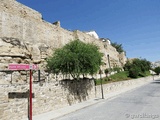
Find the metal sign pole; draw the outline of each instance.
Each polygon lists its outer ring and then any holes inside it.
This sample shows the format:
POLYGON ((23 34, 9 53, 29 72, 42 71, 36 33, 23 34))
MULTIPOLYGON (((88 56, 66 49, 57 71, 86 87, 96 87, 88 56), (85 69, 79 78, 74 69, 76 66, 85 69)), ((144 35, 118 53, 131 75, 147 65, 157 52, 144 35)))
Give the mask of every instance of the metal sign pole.
POLYGON ((32 120, 32 70, 30 68, 30 100, 29 98, 30 102, 30 110, 29 113, 30 111, 29 115, 30 114, 29 118, 31 119, 29 120, 32 120))
POLYGON ((30 70, 30 75, 29 90, 29 108, 30 106, 29 111, 29 120, 32 120, 32 70, 37 70, 38 69, 38 65, 34 64, 30 65, 31 64, 9 64, 8 67, 9 70, 30 70))

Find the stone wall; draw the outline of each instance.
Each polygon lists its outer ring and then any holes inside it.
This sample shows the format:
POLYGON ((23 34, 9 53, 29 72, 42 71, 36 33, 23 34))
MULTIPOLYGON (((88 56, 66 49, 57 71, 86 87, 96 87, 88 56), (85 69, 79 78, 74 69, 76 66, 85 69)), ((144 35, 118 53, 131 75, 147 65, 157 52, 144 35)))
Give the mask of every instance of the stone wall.
MULTIPOLYGON (((94 92, 94 81, 92 80, 82 80, 77 82, 70 80, 62 80, 64 81, 50 82, 38 83, 34 83, 33 86, 33 115, 34 115, 54 110, 70 105, 85 101, 89 99, 94 98, 95 93, 94 92)), ((28 114, 29 105, 28 94, 29 84, 10 84, 2 85, 1 83, 0 88, 0 119, 3 120, 22 120, 23 118, 27 118, 28 114)))
MULTIPOLYGON (((156 80, 160 78, 160 76, 154 76, 154 79, 153 76, 148 76, 150 77, 145 77, 141 78, 128 80, 124 81, 115 82, 107 84, 104 84, 103 86, 103 90, 105 94, 104 94, 106 98, 107 98, 111 96, 109 95, 114 96, 110 94, 113 94, 115 91, 116 93, 114 94, 119 93, 120 93, 130 90, 139 86, 141 86, 150 82, 154 80, 156 80)), ((95 94, 96 92, 96 97, 101 97, 101 86, 96 86, 96 90, 95 94)))
MULTIPOLYGON (((38 64, 41 71, 41 77, 40 82, 38 82, 37 71, 34 71, 33 78, 34 86, 33 84, 34 99, 33 97, 34 109, 33 107, 34 114, 37 114, 59 108, 64 106, 69 105, 86 100, 93 97, 95 93, 94 88, 93 81, 87 82, 81 81, 78 87, 79 91, 75 90, 75 86, 77 87, 73 81, 63 81, 64 76, 62 75, 57 76, 49 73, 45 72, 46 58, 57 48, 63 47, 66 44, 73 40, 78 39, 86 43, 93 43, 99 46, 100 50, 104 55, 103 59, 105 64, 102 69, 109 67, 107 55, 109 54, 110 60, 114 62, 117 66, 122 66, 121 59, 119 59, 119 55, 115 48, 108 44, 106 48, 105 43, 96 38, 81 31, 70 31, 65 29, 60 26, 60 22, 53 24, 47 22, 42 19, 42 15, 38 12, 28 7, 21 4, 14 0, 1 0, 0 5, 0 95, 0 119, 5 120, 10 120, 8 119, 17 120, 28 116, 28 99, 27 97, 29 75, 28 71, 8 71, 8 64, 13 63, 38 64), (56 81, 61 79, 62 81, 56 81)), ((122 56, 122 59, 125 59, 125 56, 122 56)))
MULTIPOLYGON (((42 19, 42 15, 38 12, 13 0, 2 0, 0 4, 0 42, 2 42, 2 39, 5 38, 14 40, 14 39, 19 41, 21 43, 25 44, 27 51, 31 55, 29 63, 38 63, 41 67, 44 63, 45 65, 44 60, 45 60, 47 56, 51 55, 54 49, 62 47, 66 44, 73 40, 78 39, 79 39, 84 42, 88 43, 93 43, 100 47, 100 51, 105 54, 104 55, 104 61, 107 65, 103 67, 109 67, 107 60, 107 56, 105 55, 109 54, 110 56, 110 60, 115 62, 113 63, 117 65, 118 66, 122 66, 121 62, 125 62, 124 61, 120 61, 118 52, 115 49, 115 48, 108 44, 106 49, 103 42, 98 39, 94 38, 94 37, 83 32, 77 30, 75 31, 70 31, 65 29, 60 26, 60 22, 56 22, 59 24, 52 24, 47 22, 42 19)), ((3 41, 3 46, 1 44, 0 48, 2 47, 8 47, 9 44, 5 43, 7 41, 3 41)), ((8 53, 9 49, 5 54, 8 54, 7 56, 8 57, 12 57, 11 55, 12 53, 9 54, 8 53)), ((18 52, 21 50, 18 50, 16 54, 20 54, 18 52)), ((16 50, 19 49, 14 46, 16 50)))
MULTIPOLYGON (((52 82, 51 81, 40 83, 33 83, 33 115, 35 115, 58 109, 63 107, 81 102, 91 99, 97 98, 101 98, 101 87, 100 85, 96 86, 94 85, 94 81, 91 79, 87 79, 85 80, 81 80, 76 82, 72 80, 67 80, 52 82)), ((6 84, 0 85, 0 119, 3 120, 20 120, 24 119, 28 117, 28 91, 29 87, 28 83, 26 84, 19 84, 13 83, 15 84, 6 84)), ((153 76, 149 77, 137 79, 130 80, 117 82, 112 83, 103 85, 103 89, 105 98, 108 98, 110 95, 113 96, 113 93, 118 92, 118 94, 125 91, 135 88, 135 87, 143 85, 153 80, 153 76)), ((155 75, 154 79, 158 79, 160 77, 155 75)))

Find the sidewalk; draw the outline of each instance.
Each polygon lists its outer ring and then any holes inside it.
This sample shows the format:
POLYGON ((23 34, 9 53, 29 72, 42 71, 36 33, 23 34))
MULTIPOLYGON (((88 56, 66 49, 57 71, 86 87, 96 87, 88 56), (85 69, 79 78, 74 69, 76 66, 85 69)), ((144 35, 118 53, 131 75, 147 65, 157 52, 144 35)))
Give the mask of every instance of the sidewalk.
POLYGON ((71 106, 66 106, 68 107, 61 108, 57 110, 52 111, 45 113, 39 115, 33 116, 33 120, 56 120, 56 118, 66 115, 73 112, 84 108, 92 105, 102 101, 102 99, 98 98, 100 99, 94 99, 86 101, 81 103, 75 104, 71 106))
MULTIPOLYGON (((115 98, 119 95, 125 92, 136 89, 137 88, 149 83, 149 82, 153 82, 151 81, 149 81, 145 83, 140 85, 135 85, 125 88, 121 89, 117 91, 115 91, 105 94, 104 97, 105 99, 98 98, 92 99, 76 104, 75 104, 71 106, 67 106, 56 110, 41 114, 33 116, 33 120, 56 120, 56 118, 66 115, 73 112, 84 108, 92 105, 96 104, 105 100, 110 100, 115 98)), ((28 120, 28 118, 26 119, 22 119, 24 120, 28 120)))

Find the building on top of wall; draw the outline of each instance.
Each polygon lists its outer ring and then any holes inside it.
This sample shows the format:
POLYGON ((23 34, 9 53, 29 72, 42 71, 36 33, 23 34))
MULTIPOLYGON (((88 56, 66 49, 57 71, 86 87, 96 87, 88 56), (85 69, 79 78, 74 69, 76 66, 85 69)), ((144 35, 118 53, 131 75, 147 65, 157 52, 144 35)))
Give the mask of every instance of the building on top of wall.
POLYGON ((100 38, 101 41, 106 42, 110 45, 111 45, 111 40, 108 38, 100 38))
POLYGON ((159 67, 160 67, 160 61, 155 61, 157 62, 152 62, 151 64, 152 68, 159 67))
POLYGON ((87 32, 84 32, 87 34, 92 36, 97 39, 99 39, 99 37, 97 33, 95 32, 97 31, 91 31, 87 32))

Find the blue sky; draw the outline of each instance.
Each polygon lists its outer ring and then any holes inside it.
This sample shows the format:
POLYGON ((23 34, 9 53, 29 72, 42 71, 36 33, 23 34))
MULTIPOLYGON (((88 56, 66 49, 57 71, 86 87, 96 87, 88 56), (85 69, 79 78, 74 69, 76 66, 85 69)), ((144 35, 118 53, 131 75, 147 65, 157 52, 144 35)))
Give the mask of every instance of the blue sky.
POLYGON ((116 42, 123 45, 124 50, 127 52, 127 58, 144 58, 150 61, 155 61, 160 60, 160 0, 16 0, 19 2, 38 11, 42 14, 44 20, 52 23, 59 20, 61 22, 61 26, 66 29, 73 30, 77 29, 82 31, 86 31, 95 30, 99 36, 99 37, 104 38, 109 38, 112 42, 116 42))

